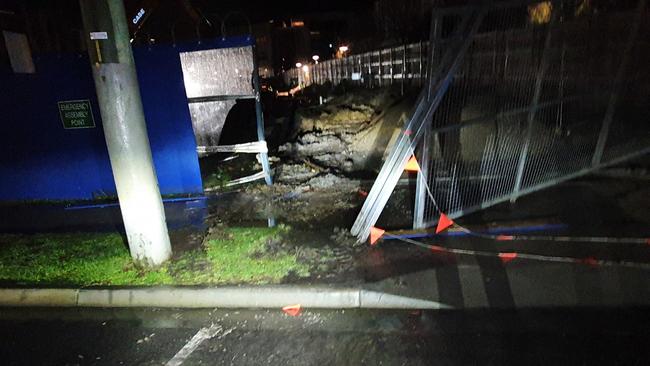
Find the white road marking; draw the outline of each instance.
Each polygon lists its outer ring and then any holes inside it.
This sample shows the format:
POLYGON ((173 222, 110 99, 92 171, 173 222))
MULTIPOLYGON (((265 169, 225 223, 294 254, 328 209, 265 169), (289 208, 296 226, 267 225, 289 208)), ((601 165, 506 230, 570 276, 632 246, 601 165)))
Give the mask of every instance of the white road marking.
MULTIPOLYGON (((166 363, 166 366, 178 366, 182 365, 185 360, 194 352, 203 341, 210 339, 216 336, 223 331, 223 327, 217 324, 213 324, 209 327, 200 329, 184 347, 171 359, 166 363)), ((222 337, 226 335, 232 331, 232 329, 230 329, 222 333, 222 337)))

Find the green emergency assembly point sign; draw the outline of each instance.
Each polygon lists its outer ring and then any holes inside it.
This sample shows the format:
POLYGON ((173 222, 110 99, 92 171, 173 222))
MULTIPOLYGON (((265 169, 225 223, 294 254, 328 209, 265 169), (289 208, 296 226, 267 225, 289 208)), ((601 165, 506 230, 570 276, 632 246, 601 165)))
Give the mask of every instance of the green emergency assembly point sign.
POLYGON ((76 100, 74 101, 62 101, 58 102, 59 111, 62 122, 65 129, 93 128, 95 127, 95 123, 90 102, 89 100, 76 100))

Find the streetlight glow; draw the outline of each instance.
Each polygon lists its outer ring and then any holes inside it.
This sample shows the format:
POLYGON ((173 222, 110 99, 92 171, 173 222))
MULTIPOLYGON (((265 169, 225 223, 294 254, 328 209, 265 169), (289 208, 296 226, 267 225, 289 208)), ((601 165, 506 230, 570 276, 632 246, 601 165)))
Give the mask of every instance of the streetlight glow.
POLYGON ((308 65, 304 65, 302 68, 302 70, 306 73, 310 72, 309 71, 309 69, 308 65))
POLYGON ((314 61, 317 61, 321 58, 317 55, 313 55, 312 58, 314 61))
POLYGON ((299 62, 295 64, 296 68, 301 68, 303 66, 302 63, 299 62))
POLYGON ((349 47, 347 46, 340 46, 339 49, 340 52, 344 53, 348 51, 349 49, 349 47))

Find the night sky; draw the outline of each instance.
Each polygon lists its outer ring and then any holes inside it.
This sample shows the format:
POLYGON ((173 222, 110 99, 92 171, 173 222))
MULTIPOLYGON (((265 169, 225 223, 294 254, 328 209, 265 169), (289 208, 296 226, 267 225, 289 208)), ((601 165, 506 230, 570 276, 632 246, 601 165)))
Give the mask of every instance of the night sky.
POLYGON ((373 0, 330 0, 326 1, 316 0, 286 0, 282 1, 242 0, 228 0, 218 1, 200 0, 191 2, 204 10, 209 12, 241 11, 248 15, 254 21, 282 17, 289 17, 293 15, 308 13, 339 11, 353 11, 362 12, 371 9, 373 0))

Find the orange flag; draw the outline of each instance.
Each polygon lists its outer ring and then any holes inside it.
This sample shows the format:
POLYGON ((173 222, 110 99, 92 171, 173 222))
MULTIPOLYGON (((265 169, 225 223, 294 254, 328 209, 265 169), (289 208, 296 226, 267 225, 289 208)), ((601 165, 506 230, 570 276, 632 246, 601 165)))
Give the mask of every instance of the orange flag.
POLYGON ((370 243, 371 245, 375 245, 378 240, 382 237, 385 232, 385 230, 379 228, 373 227, 371 227, 370 236, 370 243))
POLYGON ((295 316, 299 315, 302 309, 300 304, 295 304, 297 305, 292 305, 286 306, 282 308, 283 312, 291 316, 295 316))
POLYGON ((509 262, 513 260, 518 256, 517 253, 499 253, 498 255, 501 260, 504 264, 509 262))
POLYGON ((410 160, 407 163, 404 169, 409 172, 420 172, 420 167, 415 157, 416 156, 412 156, 410 160))
POLYGON ((435 233, 437 234, 443 231, 454 224, 454 222, 448 217, 443 213, 441 213, 438 223, 435 233))

